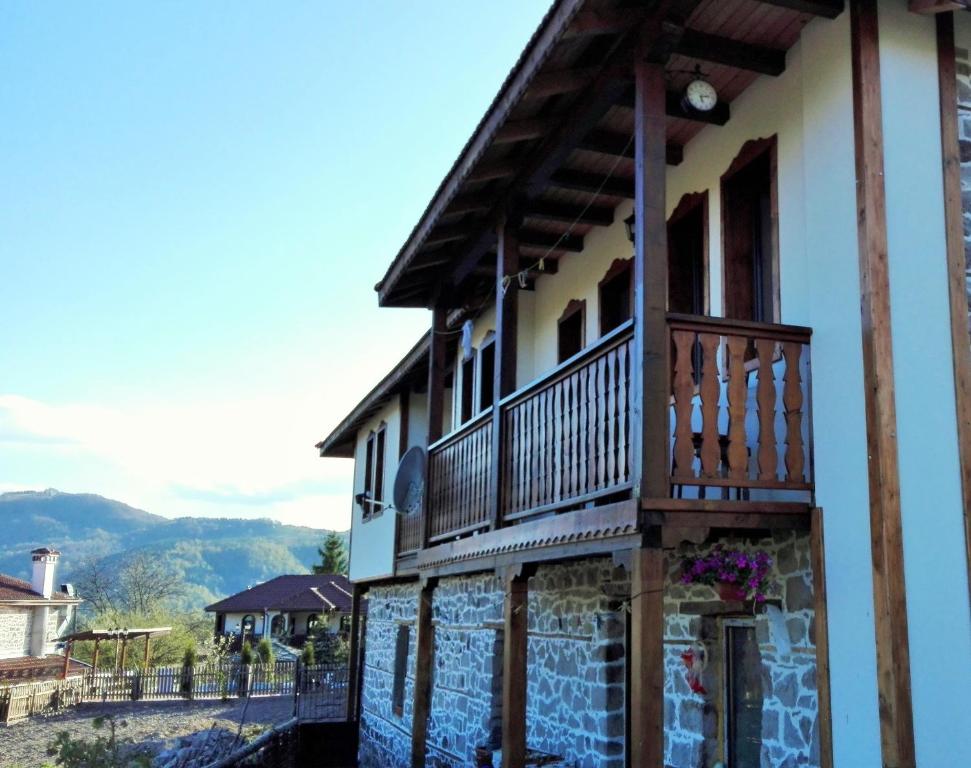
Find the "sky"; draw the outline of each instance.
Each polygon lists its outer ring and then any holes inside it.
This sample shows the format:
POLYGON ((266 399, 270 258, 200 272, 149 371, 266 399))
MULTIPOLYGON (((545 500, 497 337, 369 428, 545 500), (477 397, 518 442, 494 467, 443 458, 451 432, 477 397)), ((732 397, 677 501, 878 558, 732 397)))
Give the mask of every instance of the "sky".
POLYGON ((38 3, 16 0, 0 4, 0 489, 98 493, 165 516, 269 517, 282 522, 342 529, 350 524, 352 462, 319 457, 314 447, 417 340, 430 321, 425 310, 378 309, 374 288, 455 159, 547 8, 548 0, 383 0, 295 2, 38 3))

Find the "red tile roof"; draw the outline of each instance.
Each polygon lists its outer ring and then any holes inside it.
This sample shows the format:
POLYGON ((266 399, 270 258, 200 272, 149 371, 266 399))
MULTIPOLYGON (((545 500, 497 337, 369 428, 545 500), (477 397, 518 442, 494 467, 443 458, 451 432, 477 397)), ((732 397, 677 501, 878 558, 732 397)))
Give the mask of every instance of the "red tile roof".
MULTIPOLYGON (((56 654, 43 657, 23 657, 11 659, 0 660, 0 681, 6 684, 27 681, 58 678, 63 674, 64 664, 64 657, 56 654)), ((79 674, 89 667, 72 659, 69 663, 69 674, 79 674)))
POLYGON ((318 575, 288 575, 280 576, 224 599, 206 607, 207 611, 220 613, 235 612, 246 612, 261 613, 266 610, 304 611, 349 613, 351 609, 352 586, 346 576, 338 574, 318 575))
MULTIPOLYGON (((33 590, 32 585, 27 581, 0 573, 0 602, 19 601, 29 601, 44 600, 43 595, 33 590)), ((53 592, 49 601, 58 603, 65 602, 76 602, 77 600, 61 593, 53 592)))

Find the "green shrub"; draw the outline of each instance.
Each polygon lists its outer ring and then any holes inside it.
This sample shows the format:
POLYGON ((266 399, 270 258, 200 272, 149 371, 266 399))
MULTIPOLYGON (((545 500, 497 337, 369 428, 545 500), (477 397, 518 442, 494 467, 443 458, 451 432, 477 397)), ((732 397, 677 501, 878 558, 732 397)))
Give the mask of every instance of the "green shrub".
POLYGON ((48 746, 47 755, 56 757, 55 764, 64 768, 150 768, 152 760, 148 755, 133 752, 128 747, 131 741, 118 738, 117 729, 127 727, 127 722, 123 720, 117 723, 112 716, 96 717, 92 722, 93 727, 99 730, 107 725, 110 732, 107 737, 99 736, 92 741, 72 738, 68 732, 60 732, 48 746))
POLYGON ((244 640, 241 647, 240 654, 240 662, 244 665, 249 665, 253 663, 254 659, 254 654, 252 646, 248 640, 244 640))
POLYGON ((271 665, 275 662, 275 656, 272 644, 269 638, 263 637, 259 642, 257 646, 256 652, 260 662, 264 664, 271 665))
POLYGON ((306 665, 311 665, 315 664, 315 650, 312 642, 308 641, 304 644, 301 655, 301 662, 306 665))
POLYGON ((183 666, 188 667, 195 667, 197 660, 197 653, 195 647, 192 645, 188 645, 185 649, 183 656, 183 666))

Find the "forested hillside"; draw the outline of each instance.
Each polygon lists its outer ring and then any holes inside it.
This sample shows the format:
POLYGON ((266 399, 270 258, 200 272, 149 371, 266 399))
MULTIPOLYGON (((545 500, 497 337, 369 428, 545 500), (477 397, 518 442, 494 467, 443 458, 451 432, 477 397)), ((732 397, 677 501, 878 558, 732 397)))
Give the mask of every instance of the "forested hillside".
POLYGON ((185 587, 181 601, 184 609, 197 609, 217 599, 283 573, 305 573, 320 559, 317 551, 328 531, 281 524, 270 520, 194 518, 169 519, 96 495, 49 491, 0 494, 0 572, 29 579, 30 570, 29 550, 39 546, 54 546, 63 553, 57 580, 69 583, 73 570, 86 559, 100 557, 120 558, 133 551, 147 551, 164 558, 183 580, 185 587))

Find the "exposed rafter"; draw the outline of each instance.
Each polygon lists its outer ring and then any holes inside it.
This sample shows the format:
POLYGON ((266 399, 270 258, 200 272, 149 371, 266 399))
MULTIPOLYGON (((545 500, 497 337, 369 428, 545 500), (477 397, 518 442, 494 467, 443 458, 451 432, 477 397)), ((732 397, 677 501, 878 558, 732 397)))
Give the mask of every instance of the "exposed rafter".
MULTIPOLYGON (((634 159, 634 151, 633 144, 629 135, 623 133, 601 129, 594 129, 581 141, 579 148, 585 150, 613 156, 621 156, 634 159)), ((667 143, 667 163, 671 165, 679 165, 683 159, 683 146, 672 143, 667 143)))
POLYGON ((612 207, 595 205, 586 206, 540 200, 536 200, 526 205, 523 212, 525 217, 551 221, 589 225, 608 226, 614 222, 614 212, 612 207))
POLYGON ((734 40, 685 28, 675 47, 675 52, 688 57, 772 76, 778 76, 784 72, 786 63, 786 51, 744 43, 734 40))
POLYGON ((606 180, 602 174, 591 173, 566 169, 562 169, 552 175, 550 182, 555 186, 565 189, 589 193, 595 193, 629 199, 634 199, 634 183, 632 179, 619 177, 612 177, 606 180))
POLYGON ((582 236, 525 229, 521 229, 518 234, 519 247, 550 248, 555 251, 582 252, 584 245, 582 236))
MULTIPOLYGON (((727 102, 719 101, 713 109, 706 112, 698 111, 684 105, 682 94, 677 92, 668 92, 666 98, 666 112, 668 117, 683 119, 714 125, 724 125, 730 119, 730 108, 727 102)), ((634 103, 633 90, 627 89, 618 100, 617 105, 633 109, 634 103)))
POLYGON ((538 118, 536 119, 526 119, 507 122, 496 134, 494 140, 495 144, 513 143, 541 138, 547 134, 556 123, 550 118, 538 118))
POLYGON ((762 3, 823 17, 828 18, 834 18, 844 11, 844 0, 757 0, 762 3))

